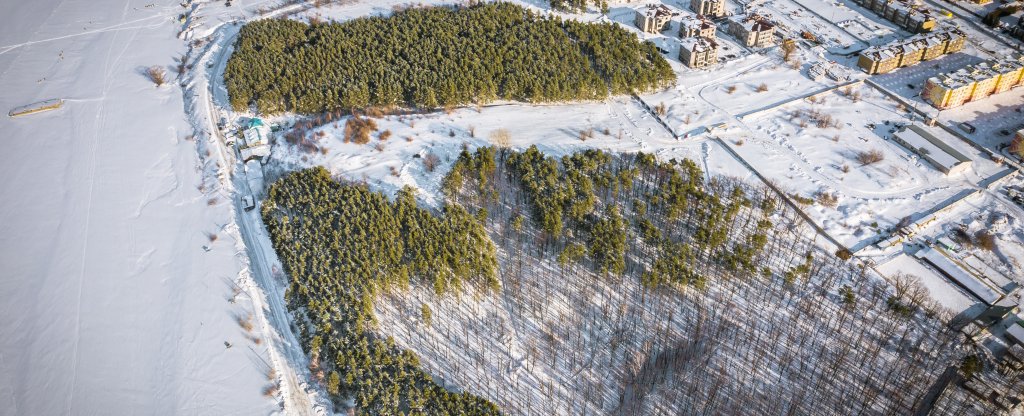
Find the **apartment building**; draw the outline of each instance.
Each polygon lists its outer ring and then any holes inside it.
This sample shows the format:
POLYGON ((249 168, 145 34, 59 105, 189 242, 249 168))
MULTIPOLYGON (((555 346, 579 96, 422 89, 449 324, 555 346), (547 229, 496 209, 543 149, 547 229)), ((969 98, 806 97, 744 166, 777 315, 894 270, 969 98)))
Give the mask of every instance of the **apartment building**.
POLYGON ((883 74, 898 68, 914 65, 919 62, 934 59, 943 55, 963 50, 966 34, 957 28, 951 28, 929 33, 916 35, 906 39, 897 41, 886 45, 868 48, 861 52, 858 61, 858 66, 870 74, 883 74))
POLYGON ((681 39, 679 58, 681 62, 692 68, 702 68, 717 63, 718 57, 718 45, 713 38, 703 37, 692 37, 681 39))
POLYGON ((692 11, 699 15, 712 17, 713 18, 725 16, 725 5, 724 0, 691 0, 690 7, 692 11))
POLYGON ((702 37, 714 39, 716 34, 716 28, 713 22, 704 16, 702 15, 683 17, 680 23, 679 38, 698 37, 702 37))
POLYGON ((921 33, 930 31, 934 29, 936 24, 935 13, 918 1, 914 0, 854 0, 855 3, 872 11, 902 28, 913 33, 921 33))
POLYGON ((966 103, 979 100, 1024 84, 1024 55, 1017 53, 1007 57, 988 61, 966 67, 950 73, 941 74, 927 80, 922 93, 922 97, 936 108, 943 109, 957 107, 966 103))
POLYGON ((662 32, 669 24, 674 13, 667 6, 661 5, 649 5, 649 6, 636 10, 635 25, 644 32, 656 34, 662 32))
POLYGON ((729 19, 728 32, 748 47, 768 47, 774 45, 774 26, 766 17, 756 14, 751 14, 744 16, 737 16, 729 19))

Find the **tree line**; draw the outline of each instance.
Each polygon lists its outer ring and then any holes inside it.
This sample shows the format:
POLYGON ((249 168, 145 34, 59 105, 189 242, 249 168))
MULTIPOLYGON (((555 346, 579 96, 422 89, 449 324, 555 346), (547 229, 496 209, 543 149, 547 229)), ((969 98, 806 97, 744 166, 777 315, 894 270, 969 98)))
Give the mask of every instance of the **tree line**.
POLYGON ((528 9, 510 3, 488 3, 462 7, 431 7, 406 9, 385 17, 368 17, 342 22, 308 24, 286 19, 265 19, 246 24, 241 30, 223 76, 232 105, 237 110, 255 109, 264 113, 294 112, 309 113, 375 106, 433 108, 490 102, 497 99, 542 102, 601 99, 609 95, 651 90, 672 84, 676 75, 652 43, 641 42, 636 36, 612 23, 591 24, 538 15, 528 9))
POLYGON ((378 295, 417 283, 431 286, 437 294, 459 292, 467 282, 486 291, 498 288, 495 248, 477 219, 459 205, 449 205, 439 216, 417 206, 411 189, 403 189, 393 202, 363 186, 342 184, 334 181, 324 168, 315 168, 286 175, 271 186, 262 213, 271 235, 274 246, 291 281, 285 296, 290 309, 298 318, 296 322, 315 374, 338 404, 353 398, 357 408, 369 414, 498 414, 495 404, 469 393, 452 393, 439 386, 419 368, 416 355, 395 346, 392 340, 373 335, 373 303, 378 295))

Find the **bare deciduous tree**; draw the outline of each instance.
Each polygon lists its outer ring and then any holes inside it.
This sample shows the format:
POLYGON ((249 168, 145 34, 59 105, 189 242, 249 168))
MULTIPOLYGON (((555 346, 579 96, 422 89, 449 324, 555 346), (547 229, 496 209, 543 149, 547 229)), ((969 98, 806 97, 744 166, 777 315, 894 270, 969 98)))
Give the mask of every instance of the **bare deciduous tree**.
POLYGON ((433 153, 427 153, 427 155, 423 157, 423 162, 425 169, 429 172, 433 172, 436 168, 440 161, 439 157, 433 153))

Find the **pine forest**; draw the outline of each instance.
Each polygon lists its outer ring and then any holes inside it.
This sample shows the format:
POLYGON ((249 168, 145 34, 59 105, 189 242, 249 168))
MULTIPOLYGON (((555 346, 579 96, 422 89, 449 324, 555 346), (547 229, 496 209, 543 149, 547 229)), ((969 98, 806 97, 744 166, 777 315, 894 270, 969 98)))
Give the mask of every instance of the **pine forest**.
POLYGON ((461 7, 410 8, 385 17, 368 17, 337 23, 306 23, 283 19, 254 20, 242 28, 223 76, 233 108, 242 112, 251 108, 267 114, 286 112, 309 113, 377 107, 436 108, 510 100, 538 103, 602 99, 610 94, 623 94, 652 90, 673 84, 675 73, 653 44, 639 41, 633 34, 611 23, 593 24, 542 16, 520 6, 501 2, 461 7))

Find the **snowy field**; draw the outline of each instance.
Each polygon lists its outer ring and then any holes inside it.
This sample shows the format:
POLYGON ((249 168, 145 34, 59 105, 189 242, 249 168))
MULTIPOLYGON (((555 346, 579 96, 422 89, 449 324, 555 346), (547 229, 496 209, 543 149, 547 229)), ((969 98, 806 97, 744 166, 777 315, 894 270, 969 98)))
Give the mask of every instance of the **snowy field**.
POLYGON ((470 148, 492 145, 523 149, 535 145, 546 154, 563 155, 588 148, 598 148, 609 151, 654 153, 663 160, 688 158, 698 162, 705 171, 754 181, 742 165, 712 141, 704 139, 677 140, 636 101, 627 97, 617 97, 602 103, 534 106, 522 104, 489 105, 480 109, 461 109, 448 114, 440 112, 423 115, 389 116, 376 120, 379 131, 368 144, 343 143, 344 121, 327 124, 308 133, 324 151, 308 153, 281 141, 274 148, 275 158, 287 166, 296 167, 318 165, 326 166, 332 173, 354 180, 364 180, 391 195, 406 184, 421 189, 420 198, 428 204, 437 206, 441 179, 464 145, 470 148), (441 163, 433 172, 426 170, 423 161, 429 154, 437 155, 441 163), (385 131, 391 136, 382 141, 379 134, 385 131), (499 139, 503 132, 508 133, 508 140, 499 139), (582 132, 588 135, 584 140, 579 139, 582 132))
MULTIPOLYGON (((173 79, 174 59, 187 52, 175 17, 186 11, 175 2, 56 0, 6 3, 0 26, 0 106, 7 109, 49 98, 65 98, 65 106, 56 111, 0 121, 5 136, 5 160, 0 169, 6 179, 0 187, 0 262, 5 269, 0 298, 0 395, 0 413, 15 415, 98 414, 269 414, 280 406, 262 393, 269 385, 265 334, 258 327, 247 333, 239 323, 254 313, 250 288, 243 286, 244 254, 234 236, 232 195, 209 176, 215 166, 199 160, 196 142, 187 140, 194 130, 184 117, 182 92, 173 82, 157 89, 142 70, 154 64, 167 68, 173 79)), ((234 10, 242 10, 252 2, 235 1, 234 10)))

